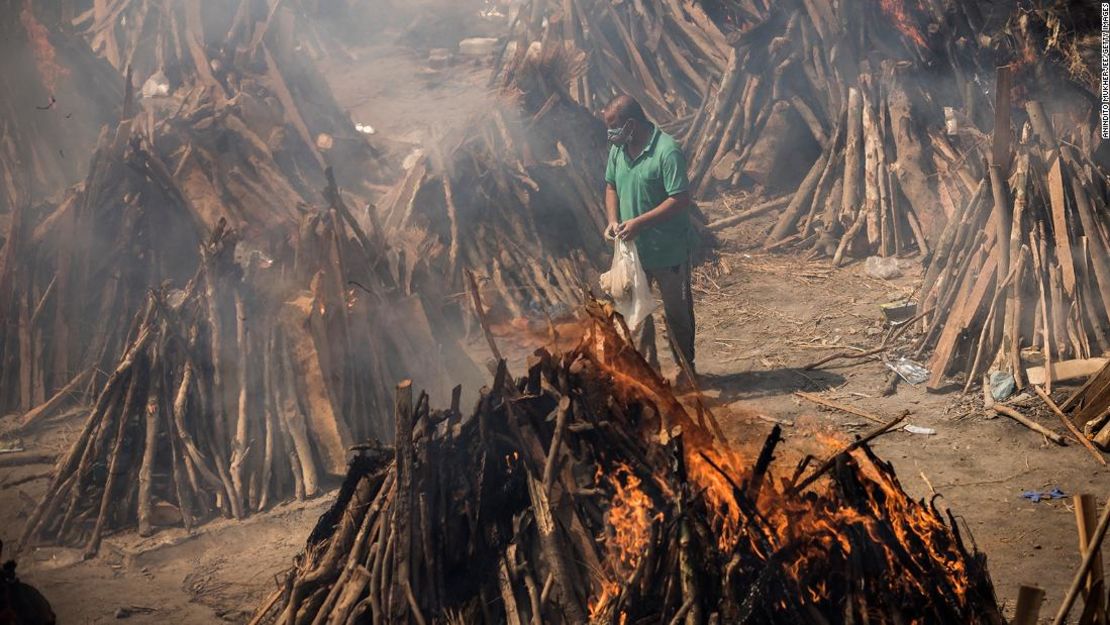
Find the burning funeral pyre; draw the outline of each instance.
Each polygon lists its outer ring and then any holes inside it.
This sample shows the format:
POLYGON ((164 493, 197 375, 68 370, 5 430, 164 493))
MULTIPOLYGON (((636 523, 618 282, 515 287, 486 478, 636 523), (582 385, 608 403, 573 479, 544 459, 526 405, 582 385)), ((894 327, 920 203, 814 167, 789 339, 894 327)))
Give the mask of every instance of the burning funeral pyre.
POLYGON ((429 622, 586 623, 1002 623, 983 556, 967 546, 954 520, 929 502, 912 500, 902 489, 890 465, 878 459, 861 439, 814 468, 806 457, 795 469, 777 475, 771 468, 781 434, 776 427, 753 462, 724 441, 708 411, 689 412, 629 343, 623 322, 607 308, 592 303, 585 308, 581 343, 567 352, 537 351, 525 376, 513 382, 503 364, 473 411, 435 410, 405 382, 397 388, 395 411, 397 443, 393 450, 370 445, 352 463, 335 505, 321 518, 282 586, 262 605, 251 623, 425 623, 429 622))

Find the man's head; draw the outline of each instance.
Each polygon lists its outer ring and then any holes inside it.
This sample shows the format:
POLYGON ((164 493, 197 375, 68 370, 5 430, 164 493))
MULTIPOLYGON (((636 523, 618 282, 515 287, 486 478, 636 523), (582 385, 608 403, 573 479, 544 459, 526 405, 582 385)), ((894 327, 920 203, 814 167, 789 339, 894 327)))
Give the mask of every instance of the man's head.
POLYGON ((622 95, 615 98, 606 105, 602 111, 602 117, 608 129, 608 140, 615 145, 625 145, 634 136, 650 127, 651 123, 647 118, 640 104, 634 99, 626 95, 622 95))

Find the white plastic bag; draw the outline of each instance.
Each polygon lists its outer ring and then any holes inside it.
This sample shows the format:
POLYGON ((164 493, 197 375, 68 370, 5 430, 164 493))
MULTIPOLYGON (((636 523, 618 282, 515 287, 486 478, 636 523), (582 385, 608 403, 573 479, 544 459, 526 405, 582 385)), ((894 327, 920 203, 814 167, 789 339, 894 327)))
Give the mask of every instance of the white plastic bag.
POLYGON ((613 260, 610 271, 603 273, 599 280, 601 288, 613 298, 615 308, 624 318, 629 329, 635 331, 644 320, 653 312, 657 305, 641 262, 635 244, 619 239, 615 239, 613 260))

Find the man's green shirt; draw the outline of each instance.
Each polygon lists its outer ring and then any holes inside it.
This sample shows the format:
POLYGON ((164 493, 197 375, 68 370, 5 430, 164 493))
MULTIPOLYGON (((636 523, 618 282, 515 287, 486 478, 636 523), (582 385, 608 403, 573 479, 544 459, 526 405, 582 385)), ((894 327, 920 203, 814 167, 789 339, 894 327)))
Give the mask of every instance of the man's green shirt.
MULTIPOLYGON (((615 187, 619 200, 619 218, 623 222, 651 211, 669 197, 687 191, 689 186, 684 155, 674 138, 654 127, 651 138, 641 153, 633 160, 622 146, 611 146, 605 176, 606 182, 615 187)), ((687 262, 691 244, 691 230, 688 210, 682 210, 676 214, 641 230, 635 240, 644 269, 655 269, 674 266, 687 262)))

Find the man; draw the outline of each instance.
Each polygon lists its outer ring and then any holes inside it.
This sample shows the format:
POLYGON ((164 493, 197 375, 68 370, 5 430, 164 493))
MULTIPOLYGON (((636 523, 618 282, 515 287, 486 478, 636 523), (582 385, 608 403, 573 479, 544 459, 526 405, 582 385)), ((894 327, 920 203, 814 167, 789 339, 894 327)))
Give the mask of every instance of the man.
MULTIPOLYGON (((607 237, 634 241, 649 282, 659 290, 675 362, 680 368, 682 356, 693 372, 695 359, 694 344, 695 324, 691 289, 689 260, 692 236, 689 214, 690 199, 685 157, 674 138, 663 132, 648 120, 640 104, 628 96, 618 96, 602 112, 611 145, 605 176, 606 184, 607 237)), ((653 367, 659 369, 654 323, 650 315, 635 332, 637 347, 653 367)), ((680 386, 689 386, 692 382, 680 374, 678 381, 680 386)))

